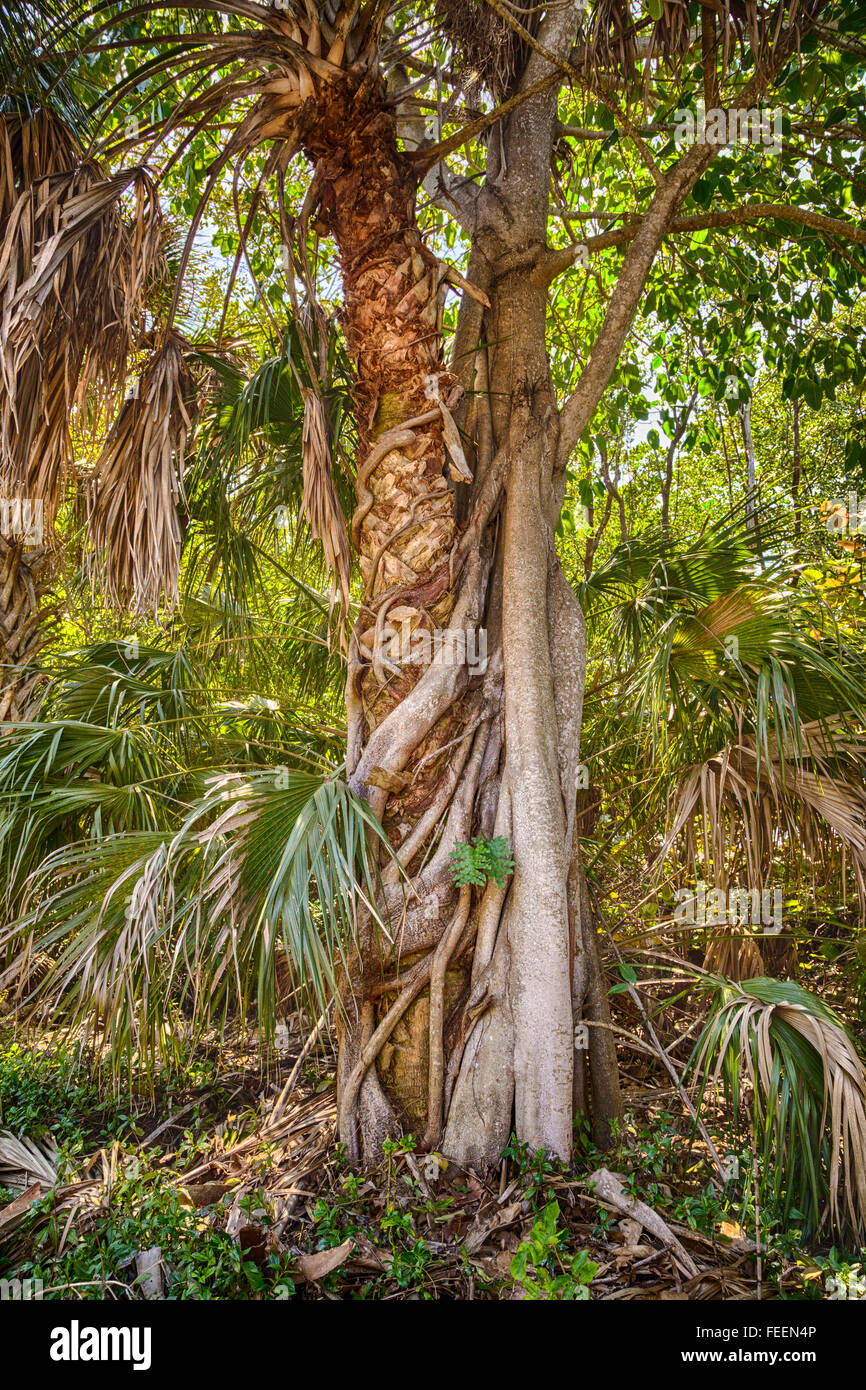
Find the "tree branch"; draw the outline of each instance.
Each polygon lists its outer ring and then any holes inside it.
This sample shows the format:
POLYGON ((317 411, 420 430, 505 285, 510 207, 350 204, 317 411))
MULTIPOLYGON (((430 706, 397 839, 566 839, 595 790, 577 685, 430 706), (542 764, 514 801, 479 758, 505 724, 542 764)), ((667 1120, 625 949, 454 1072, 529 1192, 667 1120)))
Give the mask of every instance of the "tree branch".
MULTIPOLYGON (((564 469, 570 453, 591 421, 617 363, 657 252, 674 219, 674 214, 690 190, 712 162, 721 147, 701 142, 692 146, 664 178, 639 226, 630 230, 631 243, 609 303, 606 315, 581 378, 560 412, 559 468, 564 469)), ((782 66, 797 49, 803 35, 817 22, 817 13, 802 15, 800 23, 780 36, 770 62, 747 83, 738 96, 738 103, 749 107, 759 100, 782 66)), ((711 217, 724 214, 706 214, 711 217)))
POLYGON ((496 108, 464 126, 450 136, 432 146, 406 154, 420 179, 449 154, 500 120, 524 102, 550 88, 560 77, 559 70, 554 70, 530 86, 520 91, 496 108))
MULTIPOLYGON (((780 204, 747 204, 739 208, 672 219, 666 235, 742 225, 769 218, 797 223, 830 236, 840 236, 859 244, 866 245, 866 230, 851 222, 821 214, 809 209, 780 204)), ((640 225, 639 221, 635 220, 620 228, 586 238, 584 242, 549 253, 539 266, 539 272, 550 280, 572 267, 585 248, 589 252, 596 252, 626 244, 634 238, 640 225)))
POLYGON ((673 213, 710 163, 715 153, 714 147, 695 144, 665 178, 640 224, 630 229, 631 243, 610 299, 606 315, 579 383, 561 409, 558 466, 564 469, 569 455, 591 420, 619 358, 653 262, 670 224, 673 213))

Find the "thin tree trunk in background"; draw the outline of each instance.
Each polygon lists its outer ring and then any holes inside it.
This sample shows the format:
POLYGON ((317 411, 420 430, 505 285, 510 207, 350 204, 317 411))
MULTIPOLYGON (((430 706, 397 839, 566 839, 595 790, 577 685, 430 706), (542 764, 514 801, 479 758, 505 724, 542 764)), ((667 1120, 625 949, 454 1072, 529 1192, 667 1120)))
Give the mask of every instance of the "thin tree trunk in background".
POLYGON ((629 539, 624 500, 619 488, 619 463, 615 465, 613 478, 611 476, 606 446, 601 446, 600 451, 602 478, 609 495, 617 502, 621 542, 626 545, 629 539))
POLYGON ((716 418, 720 428, 719 430, 725 464, 729 498, 729 506, 733 511, 734 505, 734 496, 732 472, 728 453, 726 427, 724 419, 718 410, 716 412, 716 418))
POLYGON ((747 484, 746 509, 747 525, 751 528, 755 528, 756 492, 756 464, 754 446, 751 428, 751 418, 750 401, 740 407, 740 422, 747 464, 747 484))
POLYGON ((576 968, 574 1009, 576 1021, 587 1020, 588 1090, 589 1112, 593 1141, 599 1149, 607 1149, 611 1143, 613 1122, 621 1119, 624 1112, 614 1035, 612 1030, 609 1000, 599 944, 597 925, 588 890, 579 842, 575 846, 570 886, 575 912, 576 930, 580 930, 584 964, 580 977, 576 968))
POLYGON ((678 447, 686 430, 690 416, 697 398, 696 390, 684 406, 682 414, 676 420, 675 430, 670 442, 666 458, 665 476, 662 489, 662 514, 661 525, 663 531, 668 532, 670 528, 670 499, 673 481, 674 464, 678 447))
POLYGON ((661 527, 664 532, 668 532, 670 528, 670 517, 669 513, 670 501, 670 496, 673 480, 673 468, 676 449, 676 443, 672 440, 668 448, 666 457, 665 474, 662 489, 662 500, 661 527))
POLYGON ((795 399, 792 405, 792 430, 793 438, 792 461, 791 492, 794 511, 794 528, 795 536, 799 539, 801 532, 800 496, 801 478, 801 465, 799 415, 799 402, 795 399))
MULTIPOLYGON (((800 496, 801 482, 801 458, 799 416, 799 402, 795 399, 792 405, 792 461, 791 490, 794 518, 794 531, 795 539, 794 562, 796 567, 800 559, 799 545, 801 534, 801 525, 802 521, 800 496)), ((792 585, 796 588, 800 579, 800 571, 795 567, 792 573, 792 585)))

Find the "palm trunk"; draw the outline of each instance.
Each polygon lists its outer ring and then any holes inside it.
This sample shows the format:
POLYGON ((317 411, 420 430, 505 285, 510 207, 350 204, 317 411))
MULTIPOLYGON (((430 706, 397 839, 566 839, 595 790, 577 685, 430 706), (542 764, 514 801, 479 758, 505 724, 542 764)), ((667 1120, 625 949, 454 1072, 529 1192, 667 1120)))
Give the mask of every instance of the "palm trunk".
POLYGON ((546 292, 527 268, 499 279, 481 325, 476 301, 470 354, 454 363, 469 385, 487 385, 472 407, 474 476, 468 480, 453 421, 461 389, 445 362, 441 329, 441 266, 424 246, 414 220, 414 180, 381 91, 349 77, 303 138, 321 193, 320 223, 338 242, 344 284, 346 333, 356 370, 355 401, 361 444, 352 530, 364 581, 364 604, 351 641, 347 692, 349 780, 377 812, 412 882, 405 894, 394 868, 383 866, 385 899, 395 936, 389 945, 366 920, 343 989, 338 1078, 340 1132, 351 1156, 375 1162, 386 1136, 405 1129, 462 1160, 497 1159, 513 1129, 521 1141, 569 1157, 572 1145, 573 961, 585 992, 595 970, 569 898, 584 669, 583 618, 555 557, 553 539, 563 480, 555 475, 557 420, 545 346, 546 292), (509 886, 457 889, 448 864, 455 842, 510 835, 517 868, 509 886), (459 633, 456 659, 424 656, 441 628, 459 633), (487 664, 459 658, 479 650, 479 629, 486 631, 487 664), (481 329, 496 349, 476 351, 481 329))

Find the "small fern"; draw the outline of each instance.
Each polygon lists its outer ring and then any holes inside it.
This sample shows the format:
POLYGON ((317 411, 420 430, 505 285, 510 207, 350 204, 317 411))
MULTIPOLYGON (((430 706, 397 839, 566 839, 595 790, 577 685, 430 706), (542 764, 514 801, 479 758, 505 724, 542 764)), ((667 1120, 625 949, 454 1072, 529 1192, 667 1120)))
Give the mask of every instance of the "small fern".
POLYGON ((454 880, 459 887, 472 885, 482 887, 492 878, 500 889, 504 889, 506 878, 514 872, 514 864, 508 839, 502 835, 489 841, 477 836, 468 844, 457 842, 450 856, 450 867, 454 880))

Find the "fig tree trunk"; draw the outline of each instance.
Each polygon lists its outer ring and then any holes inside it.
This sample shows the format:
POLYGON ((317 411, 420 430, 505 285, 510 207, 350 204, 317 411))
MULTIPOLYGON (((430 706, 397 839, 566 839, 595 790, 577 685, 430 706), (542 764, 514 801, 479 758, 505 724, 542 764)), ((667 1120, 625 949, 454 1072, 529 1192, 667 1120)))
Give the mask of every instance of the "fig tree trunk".
MULTIPOLYGON (((320 191, 320 229, 334 234, 342 263, 346 333, 356 372, 355 399, 360 442, 352 533, 364 581, 364 604, 350 644, 347 692, 349 781, 377 812, 410 880, 407 889, 393 865, 382 865, 392 941, 365 920, 343 990, 338 1084, 340 1134, 352 1157, 375 1161, 387 1136, 406 1130, 461 1161, 496 1160, 513 1130, 519 1141, 569 1157, 573 1132, 575 1024, 599 972, 597 951, 587 953, 581 916, 575 814, 585 657, 583 616, 557 560, 553 538, 565 484, 558 449, 558 420, 545 344, 547 284, 532 268, 546 231, 546 177, 524 190, 515 174, 499 181, 500 203, 475 230, 467 290, 449 366, 444 357, 442 318, 446 269, 424 245, 415 221, 416 178, 410 158, 398 148, 395 118, 381 86, 349 75, 303 136, 320 191), (510 880, 458 887, 448 863, 455 844, 501 836, 509 839, 516 868, 510 880)), ((556 102, 548 97, 515 116, 509 136, 518 162, 523 121, 552 124, 556 102)), ((615 1068, 595 1096, 596 1107, 619 1109, 615 1068)))

